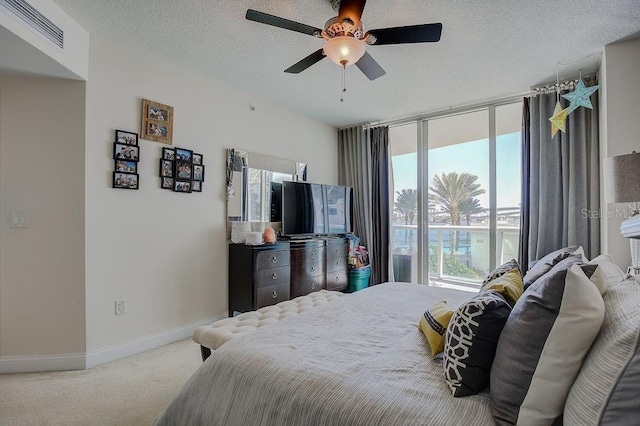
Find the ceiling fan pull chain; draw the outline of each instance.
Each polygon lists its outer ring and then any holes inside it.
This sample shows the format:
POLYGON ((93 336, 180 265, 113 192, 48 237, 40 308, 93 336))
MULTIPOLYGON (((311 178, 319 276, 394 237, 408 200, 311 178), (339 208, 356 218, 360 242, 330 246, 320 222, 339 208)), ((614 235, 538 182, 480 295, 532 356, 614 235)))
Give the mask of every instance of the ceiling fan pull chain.
POLYGON ((340 101, 343 102, 344 102, 344 94, 346 91, 346 62, 343 62, 342 64, 343 68, 342 79, 342 86, 341 97, 340 101))

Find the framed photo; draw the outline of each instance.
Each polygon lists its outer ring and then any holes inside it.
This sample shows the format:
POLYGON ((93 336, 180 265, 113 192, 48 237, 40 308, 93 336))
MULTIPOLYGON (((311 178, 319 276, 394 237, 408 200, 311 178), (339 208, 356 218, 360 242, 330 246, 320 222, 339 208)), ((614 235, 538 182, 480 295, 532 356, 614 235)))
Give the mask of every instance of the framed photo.
POLYGON ((166 160, 171 160, 171 161, 175 160, 175 150, 173 149, 163 147, 162 150, 162 158, 166 160))
POLYGON ((191 162, 176 160, 175 163, 175 170, 174 177, 178 179, 192 180, 193 172, 193 166, 191 162))
POLYGON ((133 161, 121 160, 115 160, 115 171, 117 172, 130 173, 137 173, 137 162, 133 161))
POLYGON ((180 160, 186 162, 192 162, 193 156, 193 151, 185 149, 180 148, 176 148, 175 151, 175 158, 176 160, 180 160))
POLYGON ((173 176, 173 172, 174 166, 173 161, 170 160, 160 159, 160 177, 167 177, 172 178, 173 176))
POLYGON ((193 176, 192 180, 203 182, 204 180, 204 170, 205 166, 203 165, 193 164, 192 168, 193 176))
POLYGON ((168 144, 172 144, 173 109, 173 107, 145 99, 143 99, 142 112, 142 125, 141 130, 142 138, 145 139, 168 144))
POLYGON ((185 181, 174 179, 174 186, 173 188, 175 192, 180 192, 191 193, 192 191, 192 182, 190 181, 185 181))
POLYGON ((139 161, 139 146, 135 145, 129 145, 121 143, 115 142, 114 145, 114 159, 119 160, 126 160, 135 162, 139 161))
POLYGON ((192 181, 191 184, 192 184, 191 188, 193 192, 202 192, 202 182, 200 181, 192 181))
POLYGON ((127 173, 113 172, 113 188, 130 189, 135 189, 135 190, 139 189, 139 175, 137 174, 127 173))
POLYGON ((202 154, 194 153, 192 155, 192 160, 193 164, 202 165, 203 163, 203 158, 202 154))
POLYGON ((121 143, 129 145, 138 145, 138 134, 121 130, 116 130, 116 135, 115 142, 121 143))
POLYGON ((174 179, 170 177, 162 177, 161 182, 161 188, 164 189, 173 190, 174 184, 174 179))

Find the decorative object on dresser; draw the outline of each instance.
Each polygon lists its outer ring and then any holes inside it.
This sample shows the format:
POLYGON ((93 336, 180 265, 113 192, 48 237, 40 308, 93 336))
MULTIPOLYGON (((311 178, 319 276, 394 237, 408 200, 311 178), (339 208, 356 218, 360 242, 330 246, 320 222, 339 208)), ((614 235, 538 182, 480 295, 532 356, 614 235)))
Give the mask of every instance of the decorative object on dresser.
POLYGON ((622 236, 630 239, 631 261, 629 272, 634 275, 640 275, 640 154, 634 151, 630 154, 624 155, 604 159, 603 165, 605 188, 605 201, 608 203, 632 203, 632 213, 630 218, 622 222, 620 228, 622 236))
POLYGON ((173 122, 173 107, 145 99, 142 99, 142 120, 141 133, 143 139, 169 144, 172 144, 173 122))
POLYGON ((176 148, 175 149, 165 148, 162 149, 162 156, 159 160, 159 175, 161 179, 161 188, 172 190, 175 192, 184 192, 188 193, 195 192, 202 192, 202 186, 204 179, 204 174, 203 155, 184 148, 176 148))
POLYGON ((116 130, 113 155, 114 161, 114 169, 112 183, 112 188, 129 189, 133 189, 137 190, 139 187, 139 178, 137 166, 139 159, 138 134, 121 130, 116 130))

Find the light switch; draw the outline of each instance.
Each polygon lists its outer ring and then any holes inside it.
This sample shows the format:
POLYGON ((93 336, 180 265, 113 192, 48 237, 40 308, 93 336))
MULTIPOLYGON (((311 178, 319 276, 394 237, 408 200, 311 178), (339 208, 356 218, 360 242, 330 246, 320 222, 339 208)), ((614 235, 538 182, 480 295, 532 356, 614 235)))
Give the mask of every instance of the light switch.
POLYGON ((27 216, 26 212, 11 212, 11 227, 14 228, 27 228, 28 226, 27 220, 27 216))

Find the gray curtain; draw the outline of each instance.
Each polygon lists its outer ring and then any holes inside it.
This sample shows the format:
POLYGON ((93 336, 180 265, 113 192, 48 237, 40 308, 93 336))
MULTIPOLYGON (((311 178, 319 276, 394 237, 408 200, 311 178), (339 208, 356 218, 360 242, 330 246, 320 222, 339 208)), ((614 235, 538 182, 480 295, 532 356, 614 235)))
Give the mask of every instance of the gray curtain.
POLYGON ((373 285, 388 281, 389 247, 389 204, 388 127, 365 131, 361 125, 338 131, 338 172, 339 184, 353 187, 353 231, 361 240, 361 244, 368 248, 372 274, 370 282, 373 285))
MULTIPOLYGON (((529 99, 530 115, 528 134, 530 138, 528 170, 523 170, 525 176, 529 175, 528 188, 523 178, 526 193, 523 197, 522 211, 528 210, 529 228, 523 231, 523 236, 528 233, 528 241, 522 241, 527 245, 528 257, 522 266, 525 270, 529 263, 557 249, 574 244, 583 246, 587 257, 591 258, 599 255, 600 243, 599 238, 600 232, 598 215, 589 213, 599 212, 599 182, 598 91, 591 96, 592 110, 581 106, 568 116, 566 133, 559 132, 551 139, 551 124, 548 119, 553 115, 556 98, 555 94, 545 94, 529 99)), ((584 80, 587 87, 596 84, 595 78, 584 80)), ((563 108, 568 106, 568 101, 561 98, 563 108)), ((523 148, 523 160, 528 151, 523 148)))

